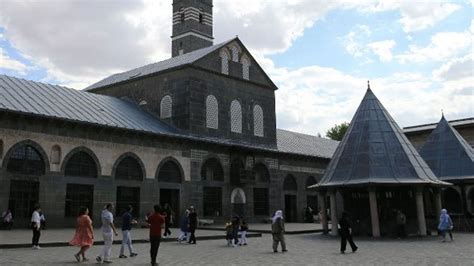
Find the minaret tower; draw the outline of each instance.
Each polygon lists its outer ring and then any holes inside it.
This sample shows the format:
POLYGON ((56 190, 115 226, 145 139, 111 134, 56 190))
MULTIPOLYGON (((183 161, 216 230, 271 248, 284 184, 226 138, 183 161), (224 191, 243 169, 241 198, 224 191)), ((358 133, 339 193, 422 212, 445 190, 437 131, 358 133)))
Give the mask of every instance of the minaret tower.
POLYGON ((172 57, 191 52, 203 48, 208 47, 213 45, 213 33, 212 0, 173 0, 173 23, 171 40, 172 38, 172 57))

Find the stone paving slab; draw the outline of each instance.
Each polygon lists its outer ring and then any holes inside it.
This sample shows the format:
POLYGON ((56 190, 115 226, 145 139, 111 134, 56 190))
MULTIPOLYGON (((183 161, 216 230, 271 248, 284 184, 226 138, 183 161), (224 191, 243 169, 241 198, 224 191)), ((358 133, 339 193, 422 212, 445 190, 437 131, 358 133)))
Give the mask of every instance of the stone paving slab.
MULTIPOLYGON (((285 229, 287 234, 299 234, 318 233, 322 232, 322 225, 318 223, 285 223, 285 229)), ((249 224, 249 232, 264 233, 271 233, 271 224, 259 223, 254 224, 249 224)), ((214 224, 212 225, 202 226, 198 228, 209 230, 216 230, 223 231, 225 227, 223 224, 214 224)), ((330 224, 329 227, 330 229, 330 224)))
MULTIPOLYGON (((31 242, 32 234, 31 230, 20 230, 0 231, 0 249, 31 247, 31 242)), ((50 229, 41 231, 40 246, 49 247, 68 246, 68 243, 72 238, 76 229, 69 228, 71 229, 50 229)), ((198 230, 196 232, 197 241, 198 240, 225 239, 225 235, 223 232, 219 232, 215 230, 198 230)), ((133 241, 137 243, 148 243, 149 233, 149 229, 143 228, 138 228, 131 231, 133 241)), ((163 242, 175 242, 177 237, 179 234, 179 229, 175 228, 171 228, 172 235, 168 238, 162 238, 163 242)), ((95 245, 103 245, 102 236, 100 229, 94 229, 95 245)), ((122 237, 121 231, 119 229, 119 235, 114 238, 114 243, 118 244, 121 243, 122 237)), ((247 235, 250 237, 261 237, 261 234, 257 233, 252 233, 247 235)))
MULTIPOLYGON (((249 245, 235 248, 226 246, 225 240, 213 240, 199 242, 195 245, 172 243, 165 243, 161 245, 158 258, 160 265, 324 265, 381 265, 385 266, 396 265, 439 266, 474 265, 474 234, 454 234, 455 242, 441 243, 439 237, 410 238, 405 240, 387 239, 376 240, 371 238, 355 239, 359 249, 356 253, 339 254, 339 238, 318 234, 296 235, 290 235, 286 237, 289 253, 273 253, 271 249, 271 235, 265 233, 262 237, 249 239, 249 245)), ((40 250, 33 250, 29 248, 14 249, 8 250, 0 248, 0 265, 78 265, 72 256, 78 249, 74 247, 58 247, 56 248, 44 248, 40 250)), ((135 244, 135 251, 140 254, 136 258, 118 259, 119 245, 113 245, 112 257, 113 265, 149 265, 149 244, 135 244)), ((100 252, 102 246, 93 246, 87 255, 91 260, 100 252)), ((96 265, 94 261, 79 264, 82 265, 96 265)))

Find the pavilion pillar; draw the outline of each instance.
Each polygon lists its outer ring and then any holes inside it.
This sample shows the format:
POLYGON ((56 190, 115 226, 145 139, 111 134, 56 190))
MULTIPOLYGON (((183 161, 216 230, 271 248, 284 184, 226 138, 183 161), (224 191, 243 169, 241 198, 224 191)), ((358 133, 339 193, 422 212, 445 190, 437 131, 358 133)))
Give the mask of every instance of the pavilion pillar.
POLYGON ((320 206, 320 213, 321 223, 323 231, 324 234, 328 234, 328 227, 327 210, 325 198, 325 192, 321 191, 318 191, 318 206, 320 206))
POLYGON ((441 213, 442 205, 441 196, 441 192, 439 188, 438 188, 434 190, 434 200, 436 219, 439 219, 441 213))
POLYGON ((469 212, 468 211, 466 191, 465 185, 460 185, 461 198, 462 206, 462 211, 464 214, 466 218, 469 214, 469 212))
POLYGON ((336 236, 337 236, 338 232, 337 210, 336 205, 336 194, 334 190, 330 190, 329 192, 330 200, 331 219, 331 235, 336 236))
POLYGON ((376 196, 376 192, 375 188, 369 188, 369 200, 371 217, 372 229, 372 233, 373 237, 380 237, 380 229, 378 213, 377 201, 376 196))
POLYGON ((416 197, 417 215, 418 220, 419 230, 421 236, 426 236, 427 234, 426 224, 424 208, 423 199, 423 190, 422 188, 418 188, 415 193, 416 197))

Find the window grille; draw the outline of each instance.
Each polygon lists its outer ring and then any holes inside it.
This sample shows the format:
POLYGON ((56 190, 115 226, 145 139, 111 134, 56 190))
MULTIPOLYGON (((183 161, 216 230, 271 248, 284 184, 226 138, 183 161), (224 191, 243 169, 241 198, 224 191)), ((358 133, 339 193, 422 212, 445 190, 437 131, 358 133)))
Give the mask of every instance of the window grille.
POLYGON ((75 217, 78 215, 80 207, 84 206, 89 209, 89 215, 92 216, 93 212, 93 201, 94 187, 93 185, 73 184, 67 184, 66 190, 65 211, 65 217, 75 217))
POLYGON ((222 50, 220 55, 221 59, 221 72, 224 74, 229 74, 229 58, 228 53, 224 50, 222 50))
POLYGON ((204 187, 203 190, 203 198, 204 216, 220 216, 222 213, 222 189, 218 187, 204 187))
POLYGON ((65 174, 66 176, 85 177, 90 177, 97 178, 97 166, 93 158, 87 153, 83 151, 79 151, 72 156, 66 163, 65 174))
POLYGON ((253 110, 254 120, 254 135, 256 136, 263 137, 264 135, 264 127, 263 116, 263 112, 262 108, 258 105, 255 105, 253 110))
POLYGON ((172 99, 170 95, 167 95, 163 97, 160 104, 160 117, 163 118, 170 118, 172 115, 172 99))
POLYGON ((236 100, 233 100, 231 104, 231 132, 240 133, 242 133, 242 112, 240 103, 236 100))
POLYGON ((161 167, 158 176, 158 181, 161 182, 181 183, 182 179, 182 177, 181 172, 179 167, 175 162, 170 160, 170 161, 165 162, 161 167))
POLYGON ((242 68, 243 78, 247 80, 249 80, 249 73, 250 63, 248 59, 244 57, 242 60, 242 68))
POLYGON ((206 126, 207 128, 218 129, 218 102, 215 96, 211 95, 208 95, 206 101, 206 126))
POLYGON ((10 180, 10 186, 9 201, 8 205, 12 212, 15 218, 30 218, 33 211, 34 206, 38 203, 39 197, 39 182, 35 182, 22 180, 10 180))
POLYGON ((232 57, 232 61, 237 62, 239 61, 239 49, 238 47, 234 45, 234 46, 231 47, 232 57))
POLYGON ((119 186, 118 188, 117 186, 116 199, 116 215, 118 216, 122 216, 127 209, 130 204, 133 208, 132 215, 134 217, 139 217, 140 197, 140 188, 136 187, 125 187, 119 186))
POLYGON ((143 180, 143 174, 142 169, 138 161, 134 158, 130 156, 123 158, 119 163, 116 170, 115 177, 116 179, 131 180, 135 180, 139 181, 143 180))
POLYGON ((268 215, 269 213, 269 203, 268 188, 255 188, 253 189, 254 211, 254 215, 268 215))
POLYGON ((217 181, 224 181, 224 174, 222 166, 218 160, 214 158, 211 158, 206 161, 202 166, 201 171, 201 176, 202 180, 217 181))
POLYGON ((9 159, 7 167, 7 171, 14 173, 24 174, 29 175, 43 175, 45 172, 45 163, 40 153, 33 147, 29 145, 23 145, 16 147, 9 159))

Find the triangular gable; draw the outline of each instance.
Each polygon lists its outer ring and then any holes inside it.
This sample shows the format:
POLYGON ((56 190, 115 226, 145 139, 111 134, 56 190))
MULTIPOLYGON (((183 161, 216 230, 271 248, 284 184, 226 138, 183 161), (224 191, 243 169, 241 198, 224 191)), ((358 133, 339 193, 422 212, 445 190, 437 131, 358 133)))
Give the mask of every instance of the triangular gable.
POLYGON ((369 88, 366 93, 351 122, 347 132, 337 149, 321 181, 316 187, 347 186, 378 184, 447 184, 438 180, 406 137, 403 132, 369 88))
POLYGON ((442 180, 453 180, 474 179, 474 151, 470 145, 465 140, 448 122, 443 115, 437 126, 428 137, 427 140, 420 150, 420 154, 424 159, 436 175, 442 180))
POLYGON ((230 61, 232 61, 232 52, 230 48, 235 45, 239 50, 240 55, 239 62, 244 55, 249 59, 251 67, 254 68, 257 74, 263 78, 257 80, 251 79, 250 81, 261 83, 276 90, 278 88, 255 59, 238 37, 236 37, 233 39, 223 43, 219 49, 215 49, 212 53, 207 54, 198 60, 197 60, 192 64, 200 67, 209 69, 211 65, 213 71, 220 73, 220 64, 209 64, 208 62, 220 63, 220 53, 221 49, 227 49, 230 57, 230 61))

